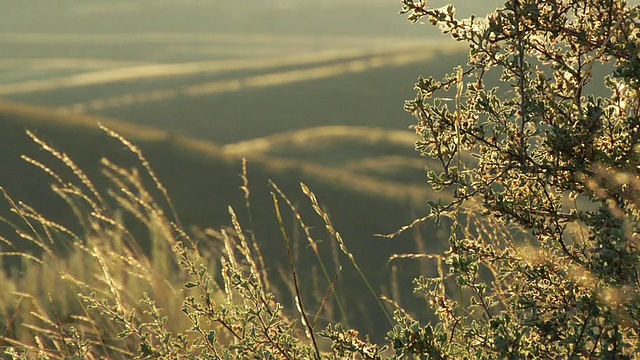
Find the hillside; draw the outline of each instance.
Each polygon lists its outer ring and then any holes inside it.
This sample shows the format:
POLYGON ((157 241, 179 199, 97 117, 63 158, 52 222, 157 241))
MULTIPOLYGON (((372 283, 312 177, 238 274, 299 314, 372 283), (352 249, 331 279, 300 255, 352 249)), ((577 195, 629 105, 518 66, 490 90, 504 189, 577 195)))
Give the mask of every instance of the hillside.
POLYGON ((414 96, 411 86, 419 73, 443 74, 448 69, 448 63, 463 61, 464 55, 459 46, 444 46, 438 41, 430 41, 431 47, 398 45, 374 50, 359 49, 310 53, 305 55, 280 56, 240 61, 206 61, 177 64, 133 65, 97 70, 85 69, 82 73, 0 84, 0 95, 10 100, 57 108, 74 113, 85 113, 116 118, 142 125, 183 133, 188 136, 226 144, 305 128, 334 125, 379 127, 404 131, 414 121, 402 109, 403 100, 414 96))
MULTIPOLYGON (((24 131, 30 129, 54 146, 67 153, 99 184, 104 184, 97 171, 99 157, 109 157, 112 161, 129 166, 135 166, 136 158, 122 150, 122 145, 110 139, 97 128, 98 121, 139 145, 170 193, 183 223, 195 226, 216 228, 229 223, 227 205, 233 205, 239 214, 244 214, 243 198, 240 189, 240 146, 234 152, 214 144, 109 119, 56 113, 50 109, 10 103, 0 103, 0 120, 4 128, 0 135, 0 151, 4 158, 0 168, 0 183, 14 198, 23 200, 48 215, 72 227, 62 202, 53 195, 46 185, 51 182, 47 175, 20 159, 20 154, 27 154, 65 175, 64 167, 56 163, 27 138, 24 131)), ((288 194, 312 226, 318 230, 317 238, 324 238, 323 226, 313 214, 309 205, 298 189, 300 180, 310 186, 332 216, 336 227, 342 234, 367 275, 379 286, 388 282, 387 258, 394 253, 414 252, 416 245, 411 234, 391 240, 375 237, 375 233, 390 233, 426 211, 425 199, 436 197, 420 185, 410 186, 360 171, 352 171, 352 161, 333 167, 303 161, 272 157, 264 152, 249 162, 255 228, 272 272, 283 265, 284 249, 277 230, 266 179, 272 179, 288 194)), ((344 271, 337 291, 346 297, 362 293, 360 282, 343 258, 344 271)), ((371 316, 356 316, 361 311, 370 311, 374 305, 364 298, 353 310, 356 318, 362 318, 362 328, 372 328, 371 316)), ((311 271, 314 266, 309 249, 300 243, 300 263, 303 271, 311 271)), ((399 275, 410 280, 417 270, 415 263, 399 264, 399 275)), ((424 239, 432 250, 441 249, 440 240, 424 239)), ((325 240, 323 248, 327 255, 331 252, 331 244, 325 240)), ((335 146, 340 146, 340 137, 335 137, 335 146)), ((371 154, 375 154, 375 146, 370 146, 371 154)), ((409 298, 406 304, 411 305, 415 301, 409 298)))
MULTIPOLYGON (((438 32, 421 25, 407 26, 405 19, 397 14, 398 4, 382 0, 334 0, 304 1, 272 0, 251 4, 214 0, 95 0, 53 3, 0 0, 0 10, 12 15, 0 24, 0 125, 0 155, 0 184, 12 195, 71 228, 74 220, 63 202, 49 190, 50 177, 19 158, 23 153, 49 166, 71 181, 75 176, 35 145, 24 133, 28 129, 71 156, 101 188, 107 183, 97 168, 102 156, 122 165, 140 167, 135 157, 97 128, 98 121, 139 145, 170 193, 183 223, 195 230, 229 225, 228 205, 232 205, 248 228, 240 177, 242 156, 248 158, 254 228, 266 257, 268 270, 277 279, 285 262, 284 246, 276 223, 267 180, 274 180, 298 207, 319 240, 329 268, 343 267, 335 292, 346 299, 352 325, 379 340, 387 330, 374 302, 348 262, 338 251, 298 187, 301 180, 314 191, 376 289, 391 296, 390 277, 398 280, 403 294, 411 294, 411 280, 427 262, 397 261, 393 272, 387 262, 390 254, 443 249, 439 229, 432 224, 392 240, 373 235, 393 232, 427 211, 426 201, 450 195, 430 193, 423 183, 425 168, 434 165, 413 151, 414 134, 407 128, 414 120, 402 110, 403 101, 414 96, 411 85, 419 74, 439 76, 465 60, 465 50, 456 44, 444 45, 438 32)), ((300 272, 311 278, 319 267, 296 227, 292 229, 300 272)), ((485 4, 460 2, 460 14, 482 11, 485 4)), ((405 295, 399 301, 410 310, 423 306, 422 300, 405 295)), ((318 298, 319 291, 310 280, 303 289, 318 298)), ((291 299, 287 287, 281 284, 281 300, 291 299)), ((0 236, 15 237, 4 225, 0 225, 0 236)), ((285 220, 292 226, 294 217, 287 212, 285 220)), ((0 204, 0 217, 8 207, 0 204)))

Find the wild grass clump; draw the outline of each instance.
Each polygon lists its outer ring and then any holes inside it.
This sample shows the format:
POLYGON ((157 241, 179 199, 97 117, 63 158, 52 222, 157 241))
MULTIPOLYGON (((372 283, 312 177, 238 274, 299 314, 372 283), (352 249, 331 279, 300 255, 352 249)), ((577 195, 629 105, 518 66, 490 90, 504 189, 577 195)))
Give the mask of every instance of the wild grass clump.
MULTIPOLYGON (((273 287, 254 231, 242 226, 234 208, 228 207, 230 226, 217 229, 185 229, 181 224, 168 193, 139 148, 112 130, 102 127, 106 135, 115 139, 138 160, 143 170, 122 167, 105 158, 100 161, 101 172, 107 183, 97 185, 70 156, 56 149, 30 131, 26 133, 57 164, 50 166, 26 155, 22 158, 52 178, 51 190, 63 201, 52 219, 0 189, 10 211, 1 221, 11 230, 2 239, 1 257, 10 260, 1 275, 6 285, 1 295, 1 343, 5 356, 16 359, 121 358, 205 358, 313 359, 344 354, 343 346, 329 346, 339 326, 320 331, 324 314, 336 312, 346 325, 347 316, 342 299, 334 290, 342 269, 331 273, 309 226, 293 203, 275 183, 270 183, 273 204, 280 233, 274 235, 284 242, 289 266, 281 273, 294 298, 294 308, 284 309, 273 294, 282 291, 273 287), (323 273, 309 280, 298 275, 297 254, 282 212, 287 208, 316 256, 323 273), (51 220, 66 210, 74 217, 58 216, 62 221, 51 220), (308 292, 310 280, 317 290, 308 292), (311 310, 308 304, 320 304, 311 310)), ((314 194, 306 185, 301 184, 301 190, 343 253, 348 257, 373 296, 378 296, 314 194)), ((243 160, 241 180, 250 229, 253 225, 247 163, 243 160)), ((368 344, 361 351, 377 355, 386 348, 368 344)), ((345 332, 357 346, 365 344, 352 329, 345 332)))
MULTIPOLYGON (((53 178, 52 190, 64 200, 75 217, 73 229, 49 219, 31 207, 2 192, 12 215, 1 219, 13 229, 13 235, 2 238, 2 258, 15 258, 9 272, 0 273, 3 278, 1 329, 0 341, 6 356, 23 359, 30 358, 64 359, 73 358, 272 358, 285 359, 320 358, 319 350, 311 324, 302 310, 302 322, 288 316, 272 294, 256 239, 246 236, 233 209, 229 208, 231 227, 218 230, 208 229, 195 239, 181 226, 167 192, 138 148, 112 130, 104 129, 108 135, 115 138, 139 159, 145 172, 123 168, 106 159, 101 160, 102 172, 112 185, 103 193, 69 156, 58 151, 29 131, 29 136, 44 150, 68 169, 71 179, 63 179, 60 172, 31 158, 24 158, 53 178), (156 188, 165 205, 157 203, 153 194, 147 190, 149 184, 156 188), (37 250, 31 255, 26 244, 37 250), (162 208, 170 209, 169 215, 162 208)), ((245 162, 243 188, 248 201, 249 193, 245 162)), ((298 307, 303 307, 298 290, 298 307)), ((284 224, 282 230, 286 240, 284 224)))

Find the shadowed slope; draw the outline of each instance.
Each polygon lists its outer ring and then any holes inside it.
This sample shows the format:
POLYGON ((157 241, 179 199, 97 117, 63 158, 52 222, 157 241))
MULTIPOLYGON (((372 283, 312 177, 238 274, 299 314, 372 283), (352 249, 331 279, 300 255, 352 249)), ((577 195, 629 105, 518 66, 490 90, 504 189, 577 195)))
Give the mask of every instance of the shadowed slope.
MULTIPOLYGON (((256 139, 220 147, 211 142, 193 139, 177 134, 107 118, 64 113, 45 108, 13 103, 0 103, 0 117, 9 123, 22 124, 25 129, 31 128, 42 129, 55 128, 64 135, 59 146, 64 148, 68 142, 75 148, 74 142, 81 140, 84 131, 93 132, 98 131, 98 122, 113 129, 134 142, 149 142, 148 146, 163 144, 180 152, 190 152, 192 156, 218 161, 225 164, 239 164, 240 158, 245 157, 276 176, 280 172, 298 172, 302 174, 301 182, 307 178, 331 187, 346 187, 365 196, 376 197, 418 208, 431 196, 424 186, 406 187, 372 177, 358 174, 329 164, 331 159, 337 157, 340 162, 353 161, 353 157, 366 156, 373 157, 381 153, 402 152, 406 155, 412 152, 411 147, 413 134, 372 128, 339 126, 307 129, 266 138, 256 139), (314 161, 305 155, 305 151, 324 158, 326 161, 314 161), (344 151, 346 147, 361 150, 356 152, 344 151)), ((95 150, 107 151, 100 147, 95 150)))
MULTIPOLYGON (((66 178, 73 179, 73 175, 33 144, 23 132, 30 129, 57 148, 68 153, 99 187, 105 185, 96 169, 100 157, 106 157, 126 167, 139 165, 137 159, 97 128, 97 121, 122 134, 140 147, 170 194, 184 224, 212 227, 229 224, 228 205, 233 205, 246 226, 243 195, 239 189, 240 158, 225 153, 223 149, 211 143, 193 140, 163 131, 146 128, 108 119, 56 113, 52 110, 16 104, 0 103, 0 121, 4 128, 0 135, 0 153, 4 156, 0 168, 0 183, 17 199, 24 200, 46 215, 70 227, 75 226, 63 202, 52 194, 47 185, 52 182, 48 175, 21 160, 19 154, 25 154, 50 166, 66 178)), ((425 187, 405 185, 341 169, 296 160, 271 158, 264 155, 249 163, 255 231, 267 261, 268 270, 275 278, 286 258, 284 248, 273 213, 270 196, 266 188, 268 179, 273 179, 290 197, 312 228, 330 267, 342 264, 345 268, 335 290, 343 297, 360 300, 350 305, 349 312, 356 319, 350 324, 359 329, 380 329, 372 335, 379 340, 384 334, 383 316, 370 316, 376 306, 373 299, 360 297, 366 292, 358 278, 341 255, 333 260, 331 245, 323 226, 299 190, 299 181, 307 183, 332 216, 334 225, 340 232, 365 273, 376 288, 389 279, 384 265, 391 254, 415 251, 415 243, 411 233, 392 240, 375 237, 374 233, 390 233, 426 211, 423 201, 430 197, 425 187)), ((298 242, 300 271, 304 274, 311 274, 317 266, 310 249, 298 242)), ((398 273, 401 278, 411 279, 417 272, 416 265, 398 263, 398 273)), ((443 246, 441 240, 430 239, 427 247, 435 249, 443 246)), ((326 291, 309 282, 305 291, 326 291)), ((432 224, 426 233, 437 234, 432 224)), ((1 204, 0 211, 6 211, 6 204, 1 204)), ((155 187, 149 182, 149 190, 155 187)))

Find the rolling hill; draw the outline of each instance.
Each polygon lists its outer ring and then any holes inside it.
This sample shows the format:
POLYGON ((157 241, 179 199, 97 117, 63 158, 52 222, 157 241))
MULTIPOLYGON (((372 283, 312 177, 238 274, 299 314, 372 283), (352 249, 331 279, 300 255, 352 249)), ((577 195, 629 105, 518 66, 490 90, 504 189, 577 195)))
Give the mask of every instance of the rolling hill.
POLYGON ((404 131, 414 121, 402 109, 403 100, 414 96, 411 86, 418 74, 442 74, 449 69, 451 63, 464 61, 464 54, 458 46, 444 46, 439 42, 432 42, 432 48, 399 46, 373 51, 354 50, 312 54, 296 57, 239 61, 199 62, 176 65, 135 65, 131 67, 91 71, 80 74, 0 85, 0 93, 9 100, 59 108, 65 111, 86 113, 116 118, 142 125, 183 133, 188 136, 224 144, 313 127, 341 125, 379 127, 404 131))
MULTIPOLYGON (((320 222, 299 190, 298 183, 302 181, 308 185, 333 217, 334 225, 340 231, 365 272, 378 287, 388 282, 387 260, 391 254, 417 251, 414 237, 411 233, 392 240, 375 237, 375 233, 390 233, 426 211, 425 199, 438 197, 417 184, 408 186, 392 178, 354 168, 354 162, 367 167, 365 159, 355 157, 343 163, 332 166, 318 162, 288 159, 282 154, 257 151, 253 158, 250 143, 222 146, 172 133, 110 119, 60 113, 50 109, 12 103, 0 103, 0 120, 4 128, 0 135, 0 152, 4 157, 0 169, 0 183, 14 198, 23 200, 52 218, 73 227, 73 223, 63 203, 52 194, 47 185, 51 180, 48 175, 19 159, 22 153, 49 165, 63 175, 68 175, 64 167, 47 157, 23 132, 28 128, 54 146, 68 153, 101 186, 105 185, 96 166, 102 156, 127 166, 135 166, 137 161, 116 142, 111 140, 97 128, 97 121, 122 134, 140 147, 169 191, 184 223, 192 226, 218 228, 229 223, 227 205, 233 205, 239 214, 243 214, 244 202, 240 189, 240 156, 249 156, 249 172, 256 232, 271 272, 284 265, 284 248, 277 229, 267 186, 267 179, 273 180, 287 193, 323 241, 323 252, 330 258, 331 246, 320 222)), ((337 148, 348 145, 363 128, 340 128, 332 137, 327 129, 317 131, 319 141, 337 148)), ((356 297, 364 291, 358 278, 342 257, 340 261, 345 268, 337 291, 346 297, 356 297)), ((352 324, 361 329, 381 328, 366 313, 374 307, 373 299, 362 299, 348 312, 363 321, 352 324)), ((394 137, 384 138, 369 142, 370 151, 362 151, 375 159, 378 150, 404 148, 408 139, 399 134, 394 137)), ((410 288, 409 280, 417 273, 417 263, 398 263, 399 275, 408 281, 402 285, 410 288)), ((309 272, 316 264, 310 259, 311 251, 300 244, 300 271, 309 272)), ((293 143, 303 132, 280 136, 270 149, 275 149, 284 143, 293 143)), ((429 250, 442 250, 442 239, 422 239, 429 250)), ((417 306, 416 299, 406 298, 407 305, 417 306)), ((372 138, 382 129, 371 129, 372 138)), ((433 223, 427 233, 436 234, 433 223)), ((311 130, 305 136, 313 136, 311 130)), ((384 334, 372 334, 378 338, 384 334)))

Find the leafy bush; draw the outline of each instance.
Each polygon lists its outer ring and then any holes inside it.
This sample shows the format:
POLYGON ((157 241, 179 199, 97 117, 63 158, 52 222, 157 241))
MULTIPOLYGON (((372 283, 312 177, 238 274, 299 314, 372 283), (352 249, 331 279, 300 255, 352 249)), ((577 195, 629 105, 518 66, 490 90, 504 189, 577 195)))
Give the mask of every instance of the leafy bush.
POLYGON ((484 18, 456 19, 453 6, 433 10, 420 1, 404 0, 402 11, 411 21, 428 20, 454 39, 469 44, 469 62, 442 79, 420 78, 416 84, 417 96, 404 105, 417 119, 415 130, 422 138, 416 146, 422 154, 439 160, 443 168, 429 171, 428 182, 435 189, 454 189, 457 199, 449 205, 433 204, 433 215, 455 218, 449 249, 441 258, 447 268, 438 279, 417 278, 416 291, 425 294, 441 320, 434 326, 422 327, 401 317, 398 326, 389 335, 398 354, 415 354, 433 359, 456 358, 548 358, 630 358, 640 351, 640 283, 638 181, 640 153, 640 30, 638 26, 640 9, 619 1, 577 0, 545 1, 513 0, 484 18), (599 97, 589 92, 594 82, 603 82, 612 95, 599 97), (613 74, 600 78, 594 75, 604 63, 613 67, 613 74), (497 87, 490 87, 493 73, 500 79, 497 87), (464 161, 468 153, 477 160, 464 161))

